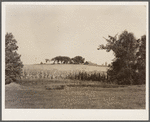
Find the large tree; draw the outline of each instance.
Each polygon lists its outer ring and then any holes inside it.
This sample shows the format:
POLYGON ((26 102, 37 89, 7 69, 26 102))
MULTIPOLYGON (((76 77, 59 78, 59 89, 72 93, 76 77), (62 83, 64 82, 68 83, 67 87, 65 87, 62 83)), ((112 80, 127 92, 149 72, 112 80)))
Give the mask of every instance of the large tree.
POLYGON ((111 82, 115 82, 119 84, 137 84, 135 79, 136 79, 135 75, 136 73, 136 69, 135 67, 137 59, 136 53, 138 49, 139 45, 138 39, 137 41, 133 33, 129 33, 128 31, 123 31, 119 36, 115 35, 114 37, 110 36, 107 36, 110 38, 105 40, 109 43, 107 43, 106 46, 102 45, 100 45, 98 49, 104 49, 108 52, 110 52, 112 50, 115 57, 115 58, 112 63, 110 67, 110 68, 107 73, 108 73, 109 79, 111 82))
POLYGON ((18 47, 16 44, 17 44, 17 42, 14 38, 13 34, 11 33, 7 33, 5 36, 5 84, 6 84, 10 83, 19 79, 21 75, 23 65, 20 59, 21 55, 20 55, 17 53, 18 47))
POLYGON ((84 58, 81 56, 74 56, 76 57, 72 58, 72 61, 76 64, 80 64, 84 63, 85 58, 84 58))

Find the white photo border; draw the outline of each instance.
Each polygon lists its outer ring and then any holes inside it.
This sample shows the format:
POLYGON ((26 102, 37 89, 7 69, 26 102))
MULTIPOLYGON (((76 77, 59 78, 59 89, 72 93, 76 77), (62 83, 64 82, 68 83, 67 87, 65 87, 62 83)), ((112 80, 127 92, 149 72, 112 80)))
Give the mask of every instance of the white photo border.
POLYGON ((149 118, 149 81, 149 53, 149 36, 148 32, 149 28, 148 23, 149 25, 149 6, 148 2, 115 2, 111 1, 113 2, 2 2, 2 17, 1 15, 2 21, 2 49, 2 98, 2 120, 148 120, 149 118), (147 28, 146 26, 147 32, 147 37, 146 56, 146 88, 146 109, 142 110, 136 109, 132 110, 126 109, 119 110, 115 109, 5 109, 5 40, 5 7, 8 5, 145 5, 147 9, 147 28))

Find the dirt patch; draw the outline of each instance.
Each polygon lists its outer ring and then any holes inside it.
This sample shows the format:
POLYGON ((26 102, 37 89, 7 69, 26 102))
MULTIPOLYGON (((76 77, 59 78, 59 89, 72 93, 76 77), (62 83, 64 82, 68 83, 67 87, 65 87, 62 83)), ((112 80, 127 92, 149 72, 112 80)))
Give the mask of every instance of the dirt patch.
POLYGON ((14 82, 11 83, 6 85, 5 86, 5 90, 13 90, 11 89, 21 90, 22 88, 22 86, 21 85, 14 82))

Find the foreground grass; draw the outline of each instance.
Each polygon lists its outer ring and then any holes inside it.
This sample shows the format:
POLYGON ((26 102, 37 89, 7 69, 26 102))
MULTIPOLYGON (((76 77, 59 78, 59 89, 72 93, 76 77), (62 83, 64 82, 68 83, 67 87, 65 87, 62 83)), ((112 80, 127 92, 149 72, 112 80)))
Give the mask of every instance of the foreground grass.
POLYGON ((110 84, 106 84, 98 82, 88 81, 66 80, 50 80, 46 79, 48 80, 39 80, 25 81, 16 83, 12 83, 8 85, 6 85, 5 90, 5 108, 34 108, 63 109, 61 108, 68 109, 145 109, 145 85, 133 86, 122 86, 110 84), (57 87, 58 85, 58 89, 56 89, 57 87))

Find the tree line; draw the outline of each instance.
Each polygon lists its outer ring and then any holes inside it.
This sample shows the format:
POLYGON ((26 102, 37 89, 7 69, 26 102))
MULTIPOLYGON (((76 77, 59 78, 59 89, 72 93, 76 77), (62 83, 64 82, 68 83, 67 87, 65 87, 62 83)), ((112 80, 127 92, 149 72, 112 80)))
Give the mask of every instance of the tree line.
POLYGON ((61 64, 59 63, 64 64, 83 64, 85 60, 86 59, 81 56, 76 56, 73 58, 71 58, 67 56, 57 56, 51 59, 45 59, 46 63, 52 61, 53 61, 53 64, 58 63, 56 64, 61 64))

